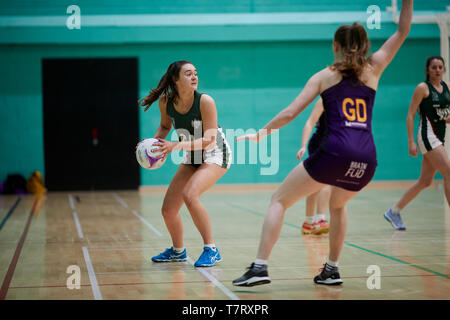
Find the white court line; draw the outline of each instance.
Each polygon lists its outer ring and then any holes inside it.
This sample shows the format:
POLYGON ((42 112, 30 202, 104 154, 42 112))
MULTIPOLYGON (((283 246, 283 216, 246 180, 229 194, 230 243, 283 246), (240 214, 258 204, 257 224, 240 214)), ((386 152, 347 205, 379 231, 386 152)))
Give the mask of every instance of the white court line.
MULTIPOLYGON (((236 295, 227 288, 219 281, 213 276, 205 270, 201 268, 197 268, 195 269, 199 272, 206 278, 210 281, 217 287, 222 290, 225 294, 233 300, 240 300, 236 295)), ((159 236, 162 236, 162 234, 142 217, 134 210, 132 210, 132 213, 138 217, 144 224, 159 236)), ((127 203, 120 198, 117 194, 113 193, 114 196, 118 202, 122 204, 125 208, 129 208, 128 207, 127 203)), ((194 266, 194 261, 189 257, 187 259, 190 264, 194 266)))
POLYGON ((162 236, 162 234, 152 225, 147 221, 140 215, 134 210, 130 211, 138 218, 140 219, 142 223, 143 223, 159 236, 162 236))
POLYGON ((118 202, 125 208, 128 208, 128 204, 115 193, 113 193, 113 195, 118 202))
POLYGON ((68 195, 69 199, 70 206, 74 211, 75 207, 72 195, 70 194, 68 195))
MULTIPOLYGON (((162 236, 162 234, 152 225, 143 217, 136 211, 135 210, 131 210, 131 211, 137 218, 141 220, 142 224, 143 223, 155 233, 159 236, 162 236)), ((125 208, 129 208, 128 204, 115 193, 113 193, 113 195, 118 202, 125 208)))
MULTIPOLYGON (((213 276, 203 268, 196 268, 196 270, 209 280, 216 286, 220 289, 229 297, 233 300, 241 300, 234 293, 227 288, 219 281, 213 276)), ((194 261, 189 257, 188 256, 187 261, 192 265, 194 265, 194 261)))
POLYGON ((87 247, 82 247, 82 249, 87 268, 89 277, 90 278, 91 286, 95 300, 103 300, 98 284, 95 274, 94 268, 93 268, 89 254, 87 247))
POLYGON ((78 216, 77 212, 73 212, 73 214, 74 218, 77 231, 79 238, 84 238, 84 234, 83 234, 80 222, 78 216))

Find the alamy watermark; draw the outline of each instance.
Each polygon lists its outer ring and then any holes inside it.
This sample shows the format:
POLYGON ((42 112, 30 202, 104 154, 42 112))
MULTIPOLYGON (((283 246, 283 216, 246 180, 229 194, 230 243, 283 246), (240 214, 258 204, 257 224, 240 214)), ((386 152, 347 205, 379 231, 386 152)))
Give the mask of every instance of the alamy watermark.
POLYGON ((381 11, 379 6, 375 5, 372 5, 367 8, 366 13, 371 16, 369 16, 366 21, 366 25, 368 29, 372 30, 373 29, 381 29, 381 11))
POLYGON ((65 272, 71 275, 67 278, 66 285, 66 287, 70 290, 76 289, 80 289, 81 287, 81 274, 80 267, 76 265, 70 265, 65 272))
MULTIPOLYGON (((224 133, 225 139, 217 138, 221 132, 217 131, 216 140, 214 150, 220 153, 229 153, 229 160, 232 164, 261 164, 260 175, 273 175, 277 174, 280 166, 279 143, 279 130, 274 130, 271 135, 261 139, 258 144, 252 141, 236 141, 234 139, 244 135, 256 134, 257 130, 253 129, 243 130, 245 129, 226 129, 224 133)), ((203 136, 201 126, 194 126, 194 135, 190 135, 189 131, 182 129, 173 130, 170 140, 192 141, 196 141, 201 144, 200 138, 211 134, 215 134, 216 129, 212 129, 212 133, 205 132, 203 136)), ((171 161, 176 165, 181 164, 185 156, 182 152, 175 151, 170 154, 171 161)), ((202 152, 194 153, 194 159, 191 159, 192 163, 197 164, 202 164, 202 152)), ((205 153, 209 150, 205 148, 205 153)))
POLYGON ((367 288, 370 290, 377 289, 381 289, 381 270, 379 266, 375 265, 371 265, 367 267, 366 273, 367 273, 371 274, 368 278, 366 282, 367 288))
POLYGON ((79 6, 75 5, 70 5, 69 7, 68 5, 66 12, 68 14, 72 14, 67 18, 66 22, 66 25, 69 30, 77 29, 81 29, 81 10, 79 6))

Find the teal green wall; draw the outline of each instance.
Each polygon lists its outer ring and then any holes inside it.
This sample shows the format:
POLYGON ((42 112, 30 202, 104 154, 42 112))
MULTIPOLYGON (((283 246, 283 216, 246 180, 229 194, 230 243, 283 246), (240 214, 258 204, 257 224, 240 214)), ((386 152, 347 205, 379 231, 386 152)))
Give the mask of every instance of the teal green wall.
MULTIPOLYGON (((20 172, 27 175, 34 170, 44 171, 42 120, 41 59, 52 57, 75 57, 136 56, 139 60, 139 70, 140 96, 144 96, 151 87, 155 86, 169 63, 178 59, 187 58, 194 62, 199 72, 199 90, 212 96, 216 101, 220 125, 224 128, 260 128, 280 110, 291 102, 300 91, 309 76, 332 61, 329 42, 321 41, 262 43, 171 44, 125 46, 116 45, 62 46, 0 46, 0 59, 4 77, 0 84, 1 109, 0 114, 0 144, 1 148, 0 159, 0 180, 4 180, 8 172, 20 172)), ((415 87, 423 78, 423 63, 427 56, 439 52, 439 40, 416 39, 407 41, 384 74, 377 94, 373 122, 373 130, 378 152, 379 165, 375 176, 377 180, 414 179, 419 173, 419 159, 408 156, 405 120, 411 96, 415 87)), ((312 108, 308 108, 295 120, 280 131, 280 161, 278 174, 271 176, 260 176, 260 165, 234 165, 220 183, 239 183, 280 182, 297 162, 295 155, 300 144, 301 130, 312 108)), ((142 185, 168 184, 177 166, 168 161, 161 169, 154 171, 142 170, 142 185)), ((159 122, 159 112, 156 104, 146 112, 140 112, 140 138, 153 136, 159 122)), ((377 48, 381 42, 375 41, 372 47, 377 48)))
MULTIPOLYGON (((331 41, 338 24, 317 24, 194 26, 96 27, 70 31, 64 26, 48 27, 2 27, 0 18, 0 151, 0 181, 4 181, 8 173, 20 173, 27 177, 34 169, 44 173, 41 62, 42 58, 107 57, 137 57, 139 61, 139 95, 143 96, 156 85, 169 64, 175 60, 190 59, 199 71, 199 90, 212 96, 216 101, 219 123, 224 129, 239 129, 260 128, 295 98, 311 75, 332 63, 331 41)), ((406 115, 414 88, 424 77, 423 71, 425 59, 440 52, 439 31, 437 25, 414 25, 408 39, 382 77, 376 99, 373 121, 373 131, 378 153, 379 164, 374 180, 416 179, 420 171, 421 157, 413 158, 408 155, 406 131, 406 115)), ((110 6, 101 11, 98 1, 79 1, 80 7, 90 10, 91 14, 158 13, 231 12, 281 12, 293 6, 299 11, 304 9, 317 10, 317 1, 277 1, 231 1, 234 5, 213 7, 208 11, 209 1, 197 1, 197 8, 189 5, 174 7, 173 11, 155 6, 150 10, 146 4, 156 2, 135 0, 127 3, 128 11, 121 12, 120 1, 112 1, 110 6)), ((280 131, 279 169, 276 175, 260 175, 262 164, 234 165, 219 183, 263 183, 280 182, 298 162, 295 156, 300 144, 302 128, 311 111, 311 105, 296 119, 280 131)), ((30 1, 23 1, 16 8, 10 0, 0 3, 0 15, 65 14, 55 8, 56 2, 46 1, 47 5, 39 8, 30 1)), ((169 183, 176 169, 175 165, 168 161, 161 169, 153 171, 141 169, 141 185, 163 185, 169 183)), ((159 112, 156 104, 145 113, 141 110, 139 114, 140 138, 152 137, 159 123, 159 112)), ((374 52, 397 27, 385 17, 381 30, 369 30, 374 52)), ((371 1, 346 1, 340 10, 359 10, 371 1)), ((432 1, 429 5, 440 8, 442 1, 432 1)), ((321 1, 320 6, 331 5, 337 1, 321 1)), ((228 137, 236 152, 238 145, 228 137)))
MULTIPOLYGON (((86 14, 138 14, 145 13, 162 14, 173 13, 235 13, 282 12, 313 11, 349 11, 364 10, 371 5, 378 5, 382 10, 391 5, 391 0, 284 0, 228 0, 224 1, 208 0, 135 0, 110 0, 106 2, 101 0, 80 0, 74 1, 48 0, 44 1, 26 0, 3 0, 0 4, 0 15, 60 15, 70 4, 77 4, 86 14)), ((446 0, 414 0, 415 10, 445 10, 446 0)), ((401 7, 401 0, 399 0, 397 5, 401 7)))

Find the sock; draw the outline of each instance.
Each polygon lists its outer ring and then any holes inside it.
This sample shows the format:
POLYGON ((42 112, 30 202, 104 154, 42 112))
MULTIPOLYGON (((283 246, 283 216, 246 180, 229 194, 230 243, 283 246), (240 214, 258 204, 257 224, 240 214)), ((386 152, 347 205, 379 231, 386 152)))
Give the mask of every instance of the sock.
POLYGON ((328 259, 326 265, 326 270, 328 270, 328 271, 338 267, 338 262, 336 261, 332 261, 328 259))
POLYGON ((184 251, 185 247, 179 248, 177 248, 173 247, 174 251, 178 253, 180 253, 184 251))
POLYGON ((305 222, 309 224, 313 224, 314 221, 314 217, 312 217, 306 216, 305 218, 305 222))
POLYGON ((255 259, 254 264, 257 265, 266 265, 268 264, 268 260, 258 259, 259 258, 255 259))
POLYGON ((400 209, 396 206, 393 206, 391 209, 392 213, 395 214, 399 214, 400 213, 400 209))
POLYGON ((325 220, 325 214, 316 214, 314 218, 316 219, 313 221, 318 222, 321 220, 325 220))
POLYGON ((210 244, 206 244, 203 246, 208 247, 215 251, 216 249, 216 247, 214 243, 210 244))

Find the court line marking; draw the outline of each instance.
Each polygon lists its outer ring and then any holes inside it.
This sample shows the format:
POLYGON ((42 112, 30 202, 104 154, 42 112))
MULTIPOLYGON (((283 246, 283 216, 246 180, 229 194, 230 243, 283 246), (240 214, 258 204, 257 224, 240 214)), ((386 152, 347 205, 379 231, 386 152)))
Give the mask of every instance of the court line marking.
POLYGON ((69 203, 72 210, 75 210, 75 207, 72 195, 70 194, 68 195, 69 201, 69 203))
POLYGON ((35 210, 36 210, 39 197, 35 197, 34 202, 32 207, 23 232, 21 237, 18 243, 14 254, 0 289, 0 300, 5 300, 8 290, 10 284, 18 261, 31 223, 35 210))
MULTIPOLYGON (((200 273, 217 287, 223 291, 227 296, 233 300, 240 300, 238 296, 237 296, 226 287, 219 281, 213 276, 208 272, 202 268, 196 268, 196 270, 200 273)), ((189 257, 188 256, 187 260, 190 264, 194 266, 194 261, 189 257)))
MULTIPOLYGON (((141 222, 145 224, 148 227, 155 233, 159 236, 162 236, 162 234, 150 223, 141 215, 135 210, 131 210, 131 211, 137 218, 141 220, 141 222)), ((114 198, 121 204, 124 208, 129 209, 129 207, 127 203, 119 196, 115 193, 113 193, 114 198)))
POLYGON ((113 193, 114 198, 125 208, 128 208, 128 204, 121 198, 115 193, 113 193))
MULTIPOLYGON (((358 246, 348 242, 344 241, 344 244, 379 256, 398 262, 407 265, 433 274, 450 280, 450 276, 443 274, 427 268, 422 267, 419 265, 410 263, 406 261, 387 255, 368 249, 358 246)), ((238 208, 256 215, 262 217, 266 216, 257 211, 238 205, 230 203, 226 203, 232 207, 238 208)), ((301 226, 296 225, 289 223, 283 221, 283 225, 284 224, 301 230, 301 226)))
POLYGON ((73 215, 75 222, 76 227, 79 238, 83 239, 84 237, 84 235, 82 231, 81 225, 79 220, 77 212, 75 212, 74 210, 73 215))
MULTIPOLYGON (((148 285, 171 284, 181 284, 200 283, 211 282, 207 280, 199 281, 176 281, 154 282, 147 282, 125 283, 108 283, 98 285, 100 286, 114 286, 137 285, 148 285)), ((13 286, 9 289, 28 289, 45 288, 49 289, 54 288, 66 288, 66 285, 43 285, 39 286, 13 286)), ((279 281, 309 281, 312 279, 309 277, 295 277, 293 278, 271 278, 272 280, 279 281)), ((415 275, 383 275, 383 277, 394 278, 401 278, 418 277, 415 275)), ((340 277, 343 279, 367 279, 367 275, 363 276, 356 276, 340 277)), ((425 274, 420 277, 438 277, 437 275, 425 274)), ((90 284, 80 284, 81 287, 86 287, 91 286, 90 284)), ((226 281, 232 281, 231 280, 226 281)))
POLYGON ((348 242, 345 241, 343 242, 349 246, 368 252, 382 257, 404 264, 405 264, 409 266, 414 267, 432 274, 448 279, 450 279, 450 276, 446 275, 430 269, 426 268, 421 265, 414 264, 400 259, 383 254, 369 249, 364 248, 348 242))
MULTIPOLYGON (((230 298, 233 300, 240 300, 236 295, 227 288, 217 279, 205 270, 201 268, 194 268, 200 273, 223 292, 230 298)), ((135 215, 137 214, 138 218, 149 228, 159 236, 163 235, 155 228, 150 224, 145 223, 146 220, 144 219, 133 210, 132 211, 135 215)), ((122 204, 125 208, 128 208, 128 204, 123 200, 116 193, 112 193, 118 202, 122 204)), ((188 262, 192 265, 194 265, 194 261, 188 256, 187 258, 188 262)))
MULTIPOLYGON (((98 275, 105 275, 126 274, 152 274, 160 272, 161 273, 167 272, 167 270, 150 270, 146 271, 122 271, 100 272, 95 273, 98 275)), ((297 266, 275 267, 271 267, 270 270, 295 270, 312 269, 310 268, 317 269, 323 267, 323 264, 319 265, 305 266, 297 266)), ((394 263, 390 264, 376 264, 380 267, 393 268, 399 268, 404 266, 394 263)), ((364 268, 365 271, 368 265, 366 264, 362 265, 341 265, 347 268, 364 268)), ((230 271, 243 270, 239 267, 231 268, 222 268, 221 266, 220 270, 225 271, 230 271)), ((426 265, 436 265, 441 266, 450 265, 450 263, 427 263, 426 265)), ((191 270, 185 269, 179 269, 184 272, 188 272, 191 270)))
POLYGON ((16 200, 16 201, 12 207, 10 209, 0 224, 0 230, 1 230, 6 222, 10 217, 13 213, 19 203, 22 199, 23 198, 19 197, 16 200))
POLYGON ((89 277, 91 284, 91 286, 95 300, 103 300, 98 284, 94 269, 93 267, 87 247, 83 246, 82 248, 83 254, 87 268, 89 277))
POLYGON ((140 215, 134 210, 131 210, 131 211, 137 218, 141 220, 142 224, 143 223, 154 232, 159 236, 162 236, 162 234, 152 225, 140 215))

